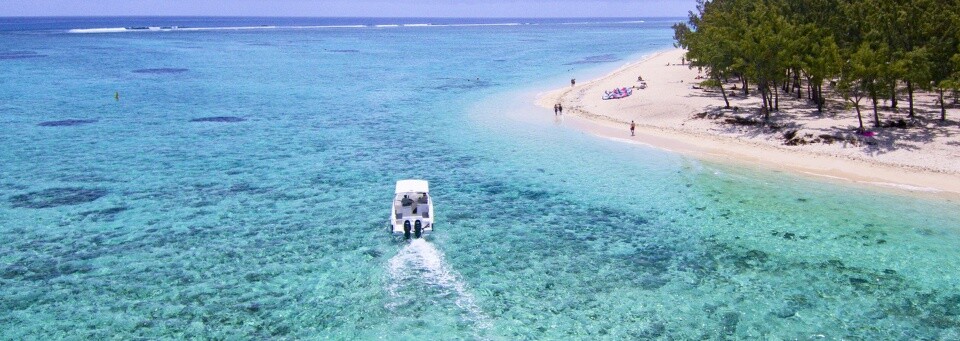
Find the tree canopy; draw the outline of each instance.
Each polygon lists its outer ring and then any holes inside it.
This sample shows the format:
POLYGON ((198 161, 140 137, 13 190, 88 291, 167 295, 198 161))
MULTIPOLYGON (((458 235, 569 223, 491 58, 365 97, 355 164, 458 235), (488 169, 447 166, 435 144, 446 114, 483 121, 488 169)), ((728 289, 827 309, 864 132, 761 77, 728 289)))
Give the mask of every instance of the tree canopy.
POLYGON ((824 101, 823 86, 826 81, 837 81, 835 89, 847 98, 852 94, 863 94, 874 106, 874 125, 880 125, 877 103, 888 98, 892 107, 898 107, 898 95, 908 94, 909 116, 914 117, 914 92, 920 90, 938 91, 941 119, 946 120, 943 91, 960 89, 960 0, 703 0, 698 0, 696 11, 691 11, 687 22, 674 25, 676 45, 686 49, 691 66, 705 68, 713 84, 735 77, 743 83, 745 92, 751 83, 763 99, 761 111, 767 117, 778 109, 778 94, 795 92, 800 97, 805 84, 808 97, 822 113, 824 101))

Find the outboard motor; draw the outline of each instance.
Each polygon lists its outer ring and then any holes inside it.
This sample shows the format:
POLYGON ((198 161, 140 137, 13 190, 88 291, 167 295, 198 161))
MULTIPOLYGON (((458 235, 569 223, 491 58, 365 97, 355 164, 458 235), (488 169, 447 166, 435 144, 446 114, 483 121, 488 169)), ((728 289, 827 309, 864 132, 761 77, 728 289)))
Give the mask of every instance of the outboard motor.
POLYGON ((421 220, 416 220, 414 226, 414 234, 415 238, 421 238, 422 230, 421 220))
POLYGON ((405 239, 410 239, 411 227, 410 221, 408 220, 407 219, 404 223, 404 233, 405 239))

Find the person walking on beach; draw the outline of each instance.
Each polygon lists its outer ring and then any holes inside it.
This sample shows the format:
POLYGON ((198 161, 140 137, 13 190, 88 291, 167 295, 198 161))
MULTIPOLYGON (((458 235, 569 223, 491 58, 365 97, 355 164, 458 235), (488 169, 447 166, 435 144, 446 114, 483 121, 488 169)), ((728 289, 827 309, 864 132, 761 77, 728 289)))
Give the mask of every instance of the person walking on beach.
POLYGON ((559 111, 559 103, 555 104, 553 108, 554 108, 555 116, 558 115, 559 111))
POLYGON ((562 113, 563 109, 562 104, 558 103, 557 105, 558 109, 560 115, 562 115, 562 113))
POLYGON ((636 125, 634 121, 632 119, 630 126, 630 128, 631 136, 635 136, 635 131, 636 125))
POLYGON ((572 80, 571 78, 571 87, 575 86, 576 82, 574 77, 572 80))

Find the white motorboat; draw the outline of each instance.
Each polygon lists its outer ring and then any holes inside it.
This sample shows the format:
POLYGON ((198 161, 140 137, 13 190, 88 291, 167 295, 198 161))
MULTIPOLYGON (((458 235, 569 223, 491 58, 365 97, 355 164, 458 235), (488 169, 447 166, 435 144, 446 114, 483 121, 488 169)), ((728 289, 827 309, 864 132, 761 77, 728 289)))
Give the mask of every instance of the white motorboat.
POLYGON ((429 194, 429 183, 425 180, 401 180, 396 182, 395 196, 391 209, 390 219, 391 223, 391 230, 394 235, 404 235, 405 239, 414 238, 419 238, 433 231, 434 216, 432 199, 429 194))

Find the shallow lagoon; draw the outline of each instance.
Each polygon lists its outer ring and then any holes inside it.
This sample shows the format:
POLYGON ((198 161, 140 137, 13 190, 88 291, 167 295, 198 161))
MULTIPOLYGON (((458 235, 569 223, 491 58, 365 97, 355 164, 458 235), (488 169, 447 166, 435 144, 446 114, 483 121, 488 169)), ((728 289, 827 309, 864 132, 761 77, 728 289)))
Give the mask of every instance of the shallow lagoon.
POLYGON ((525 104, 514 91, 565 83, 572 73, 583 79, 670 44, 669 21, 465 27, 420 27, 87 34, 67 34, 61 29, 2 32, 8 54, 44 56, 0 60, 0 174, 0 338, 300 338, 626 339, 759 338, 958 339, 960 204, 809 180, 792 175, 699 162, 657 150, 598 139, 573 130, 525 104), (385 235, 393 182, 403 178, 428 178, 436 199, 438 228, 427 242, 407 243, 385 235))

